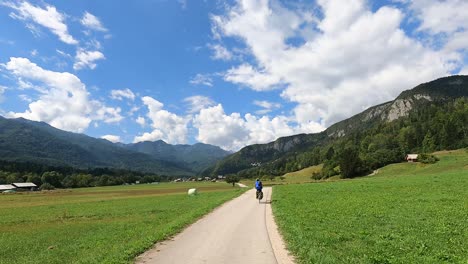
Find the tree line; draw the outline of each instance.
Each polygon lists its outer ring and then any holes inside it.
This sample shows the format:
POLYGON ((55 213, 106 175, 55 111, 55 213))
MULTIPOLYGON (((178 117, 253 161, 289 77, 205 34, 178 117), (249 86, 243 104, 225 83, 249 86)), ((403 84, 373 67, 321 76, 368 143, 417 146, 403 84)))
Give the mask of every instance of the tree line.
POLYGON ((67 188, 92 187, 97 186, 106 186, 138 183, 148 183, 166 181, 172 180, 175 176, 159 175, 120 169, 108 168, 99 168, 79 169, 71 167, 56 167, 27 162, 0 161, 0 184, 6 184, 22 182, 32 182, 42 189, 67 188))

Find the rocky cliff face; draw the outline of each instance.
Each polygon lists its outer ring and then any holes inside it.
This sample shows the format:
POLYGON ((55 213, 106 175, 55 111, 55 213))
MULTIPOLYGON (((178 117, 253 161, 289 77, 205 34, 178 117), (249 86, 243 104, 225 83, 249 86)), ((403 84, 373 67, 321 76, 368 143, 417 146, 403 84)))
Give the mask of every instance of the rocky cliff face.
POLYGON ((369 109, 367 113, 365 115, 363 119, 364 123, 365 122, 375 119, 374 118, 382 116, 382 115, 387 108, 391 105, 391 101, 387 103, 383 104, 369 109))
POLYGON ((329 137, 336 138, 343 137, 356 129, 360 129, 363 125, 381 121, 390 122, 407 116, 417 104, 422 104, 433 101, 433 98, 427 94, 414 94, 404 98, 398 98, 392 101, 376 106, 370 108, 361 113, 346 120, 340 122, 332 126, 326 130, 329 137))
MULTIPOLYGON (((288 138, 284 138, 280 140, 275 141, 271 147, 275 150, 281 152, 286 152, 290 150, 296 146, 302 143, 303 143, 303 141, 302 137, 298 136, 294 137, 288 138)), ((267 146, 269 145, 264 145, 267 146)))
POLYGON ((416 101, 426 100, 427 101, 432 101, 431 97, 429 95, 417 94, 416 94, 412 96, 412 97, 404 99, 396 99, 389 107, 388 114, 387 112, 386 116, 382 116, 382 120, 386 120, 386 121, 390 122, 399 118, 402 117, 408 116, 409 112, 413 109, 413 106, 416 101))

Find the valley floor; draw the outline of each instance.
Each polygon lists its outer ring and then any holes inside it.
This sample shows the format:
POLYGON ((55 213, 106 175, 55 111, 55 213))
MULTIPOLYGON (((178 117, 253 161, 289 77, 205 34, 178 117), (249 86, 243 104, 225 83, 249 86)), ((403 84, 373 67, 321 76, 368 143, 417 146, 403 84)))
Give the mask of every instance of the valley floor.
POLYGON ((166 239, 223 203, 245 192, 226 183, 202 183, 167 183, 156 185, 147 184, 143 185, 102 187, 28 193, 0 194, 0 263, 131 263, 135 257, 149 248, 156 242, 166 239), (199 196, 187 196, 187 190, 194 187, 199 189, 199 196))

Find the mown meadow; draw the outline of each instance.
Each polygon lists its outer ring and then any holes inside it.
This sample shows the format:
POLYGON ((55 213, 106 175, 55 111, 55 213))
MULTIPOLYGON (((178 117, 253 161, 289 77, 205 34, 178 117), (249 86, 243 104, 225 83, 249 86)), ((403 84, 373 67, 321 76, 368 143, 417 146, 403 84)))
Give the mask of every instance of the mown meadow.
POLYGON ((28 193, 0 194, 0 263, 128 263, 155 243, 168 238, 224 202, 240 195, 244 191, 224 183, 167 183, 156 185, 143 185, 88 188, 28 193), (194 186, 200 191, 198 196, 188 196, 186 191, 194 186))
POLYGON ((297 185, 279 185, 274 187, 272 205, 276 220, 291 252, 295 255, 298 263, 468 263, 468 153, 464 150, 437 152, 440 161, 434 164, 407 163, 393 164, 380 169, 375 175, 349 180, 312 183, 297 185))

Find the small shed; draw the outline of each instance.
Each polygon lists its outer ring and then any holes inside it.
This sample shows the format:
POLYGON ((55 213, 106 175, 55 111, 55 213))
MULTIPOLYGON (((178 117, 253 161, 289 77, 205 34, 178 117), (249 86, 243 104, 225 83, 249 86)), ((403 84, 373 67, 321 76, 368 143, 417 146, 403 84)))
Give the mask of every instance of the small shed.
POLYGON ((10 184, 5 184, 7 185, 0 185, 0 192, 14 190, 16 189, 16 187, 10 184))
POLYGON ((37 189, 37 185, 31 182, 27 182, 25 183, 12 183, 13 187, 14 185, 18 191, 33 191, 37 189))
POLYGON ((414 162, 418 160, 418 154, 407 154, 406 156, 406 160, 409 162, 414 162))

